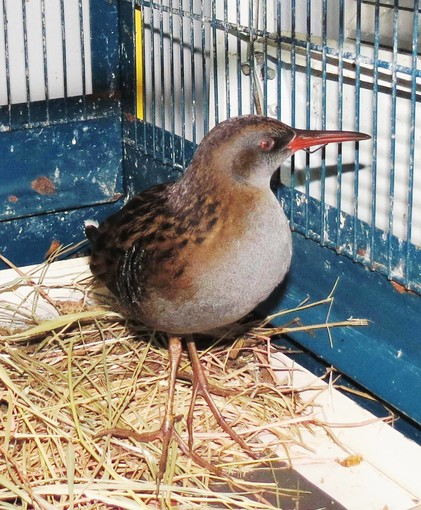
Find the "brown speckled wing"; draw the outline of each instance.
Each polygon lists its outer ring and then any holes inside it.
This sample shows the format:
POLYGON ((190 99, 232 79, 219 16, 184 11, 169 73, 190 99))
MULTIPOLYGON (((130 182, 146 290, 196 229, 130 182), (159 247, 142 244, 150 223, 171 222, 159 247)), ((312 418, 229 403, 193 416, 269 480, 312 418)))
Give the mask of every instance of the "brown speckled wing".
POLYGON ((108 287, 125 306, 139 302, 142 298, 142 293, 148 276, 150 261, 156 254, 158 247, 163 220, 166 216, 172 217, 168 209, 166 192, 169 184, 162 184, 149 189, 134 197, 119 211, 111 216, 98 227, 90 226, 86 227, 86 234, 91 243, 92 249, 90 266, 92 273, 108 287))

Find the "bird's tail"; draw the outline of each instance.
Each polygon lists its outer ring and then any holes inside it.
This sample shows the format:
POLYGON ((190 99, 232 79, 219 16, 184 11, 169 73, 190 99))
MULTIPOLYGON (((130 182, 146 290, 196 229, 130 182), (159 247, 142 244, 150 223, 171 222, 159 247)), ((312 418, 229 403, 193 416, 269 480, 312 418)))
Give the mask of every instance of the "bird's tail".
POLYGON ((98 222, 94 220, 86 220, 84 224, 85 226, 85 232, 86 236, 91 243, 93 245, 94 245, 96 240, 97 240, 99 234, 98 227, 98 222))

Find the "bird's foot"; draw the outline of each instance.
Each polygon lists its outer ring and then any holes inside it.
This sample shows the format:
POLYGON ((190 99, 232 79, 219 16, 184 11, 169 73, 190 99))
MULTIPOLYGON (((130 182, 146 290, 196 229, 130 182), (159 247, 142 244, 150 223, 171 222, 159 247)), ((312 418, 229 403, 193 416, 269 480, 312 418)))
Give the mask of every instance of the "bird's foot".
POLYGON ((100 432, 96 437, 102 437, 106 435, 110 435, 121 438, 130 438, 140 442, 151 442, 159 439, 163 444, 161 457, 158 465, 157 482, 157 494, 165 472, 170 444, 173 440, 177 443, 183 453, 194 461, 198 465, 210 471, 218 476, 222 476, 222 470, 206 461, 192 451, 189 444, 188 446, 175 429, 174 425, 182 419, 182 415, 174 416, 173 408, 176 378, 182 351, 182 345, 179 337, 174 336, 169 338, 169 344, 168 348, 170 361, 170 367, 169 388, 165 411, 164 418, 159 429, 149 432, 140 433, 130 430, 115 428, 108 429, 100 432))
POLYGON ((200 362, 195 343, 191 336, 187 341, 188 350, 192 367, 192 378, 193 388, 192 397, 189 410, 187 417, 188 439, 189 450, 192 451, 193 443, 193 414, 197 395, 200 394, 205 400, 208 406, 220 427, 253 459, 256 460, 260 458, 259 454, 252 451, 245 441, 239 436, 227 422, 217 407, 213 400, 207 379, 200 362))
MULTIPOLYGON (((223 397, 233 397, 242 393, 243 392, 230 388, 224 388, 220 386, 208 382, 208 390, 211 394, 223 397)), ((194 378, 195 380, 194 374, 190 373, 186 371, 177 371, 177 379, 190 382, 194 387, 194 378)))
POLYGON ((183 454, 189 457, 198 465, 218 476, 223 474, 221 469, 205 460, 191 450, 175 429, 174 424, 182 420, 182 414, 168 419, 164 419, 159 429, 153 431, 140 433, 130 429, 112 428, 104 430, 95 435, 96 438, 108 435, 122 439, 129 438, 139 442, 152 442, 156 440, 162 441, 162 451, 158 466, 158 471, 156 479, 157 483, 157 492, 159 492, 160 485, 164 476, 167 464, 169 448, 172 441, 176 442, 183 454))

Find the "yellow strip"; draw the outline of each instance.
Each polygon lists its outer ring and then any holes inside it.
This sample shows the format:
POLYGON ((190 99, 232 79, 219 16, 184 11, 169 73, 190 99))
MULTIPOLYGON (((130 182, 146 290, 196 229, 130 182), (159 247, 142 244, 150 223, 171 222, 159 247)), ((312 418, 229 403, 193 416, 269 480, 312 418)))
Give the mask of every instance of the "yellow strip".
POLYGON ((142 25, 142 14, 140 9, 135 9, 135 42, 136 64, 136 114, 138 119, 144 120, 144 84, 143 55, 143 48, 142 25))

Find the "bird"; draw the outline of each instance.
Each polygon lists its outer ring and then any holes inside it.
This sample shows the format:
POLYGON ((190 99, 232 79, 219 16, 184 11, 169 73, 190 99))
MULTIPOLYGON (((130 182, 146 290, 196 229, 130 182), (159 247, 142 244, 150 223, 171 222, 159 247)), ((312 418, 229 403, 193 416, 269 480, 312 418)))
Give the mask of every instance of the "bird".
POLYGON ((348 131, 324 131, 293 128, 274 118, 253 114, 233 117, 219 123, 203 138, 185 172, 178 181, 156 185, 130 198, 122 208, 99 225, 87 223, 84 229, 91 245, 90 269, 95 277, 109 289, 127 316, 156 330, 168 334, 169 366, 169 387, 163 420, 159 430, 135 434, 140 441, 162 440, 162 450, 157 477, 159 481, 164 476, 170 442, 176 440, 184 453, 190 454, 199 464, 209 467, 208 463, 193 453, 192 448, 194 403, 198 394, 203 396, 221 428, 253 458, 258 456, 225 420, 212 398, 196 347, 195 335, 210 332, 239 320, 256 308, 283 280, 288 271, 292 255, 292 240, 288 219, 270 187, 271 177, 286 159, 299 150, 331 143, 358 142, 371 137, 363 133, 348 131), (182 353, 182 338, 186 341, 192 368, 193 394, 187 418, 188 446, 174 429, 173 402, 178 368, 182 353))

